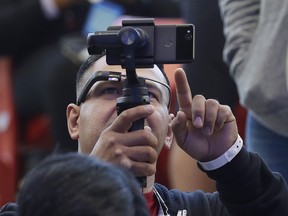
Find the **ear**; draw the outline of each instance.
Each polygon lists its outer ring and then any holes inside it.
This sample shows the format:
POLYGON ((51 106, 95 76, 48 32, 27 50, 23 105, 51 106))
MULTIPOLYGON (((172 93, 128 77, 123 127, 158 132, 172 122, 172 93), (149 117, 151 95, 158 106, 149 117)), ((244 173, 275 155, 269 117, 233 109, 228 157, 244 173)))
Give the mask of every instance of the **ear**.
POLYGON ((174 115, 173 114, 169 114, 169 123, 167 133, 167 137, 166 135, 164 147, 167 149, 170 149, 171 145, 172 144, 174 140, 174 136, 172 130, 171 123, 174 117, 174 115))
POLYGON ((80 107, 75 104, 72 103, 68 105, 66 111, 67 125, 70 136, 73 140, 78 140, 79 136, 79 131, 78 120, 80 112, 80 107))

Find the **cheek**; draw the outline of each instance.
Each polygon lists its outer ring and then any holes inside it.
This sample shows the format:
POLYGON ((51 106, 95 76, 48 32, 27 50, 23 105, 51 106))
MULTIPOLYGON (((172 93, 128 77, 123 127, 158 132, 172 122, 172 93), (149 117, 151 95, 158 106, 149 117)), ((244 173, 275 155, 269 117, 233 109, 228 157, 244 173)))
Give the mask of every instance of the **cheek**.
POLYGON ((167 135, 169 121, 169 117, 168 112, 166 112, 155 110, 155 111, 151 117, 147 119, 148 123, 152 130, 154 134, 157 138, 159 142, 159 147, 158 152, 160 152, 165 142, 165 139, 167 135))
POLYGON ((84 103, 82 109, 81 107, 79 122, 79 141, 82 153, 90 154, 92 151, 95 145, 101 134, 111 123, 116 116, 116 114, 115 107, 103 106, 95 106, 97 105, 89 106, 85 106, 84 103))

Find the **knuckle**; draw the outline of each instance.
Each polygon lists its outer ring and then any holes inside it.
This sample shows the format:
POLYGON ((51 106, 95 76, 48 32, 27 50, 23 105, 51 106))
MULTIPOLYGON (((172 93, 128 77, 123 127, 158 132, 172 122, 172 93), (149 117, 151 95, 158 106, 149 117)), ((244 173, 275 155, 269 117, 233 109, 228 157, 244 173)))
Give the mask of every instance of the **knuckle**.
POLYGON ((197 94, 199 95, 195 95, 193 98, 193 100, 205 100, 205 97, 203 95, 197 94))
POLYGON ((221 107, 221 111, 223 115, 227 116, 231 114, 232 112, 231 107, 227 105, 222 105, 221 107))
POLYGON ((107 139, 107 145, 108 147, 112 147, 116 145, 117 144, 117 140, 116 137, 112 136, 108 136, 107 139))
POLYGON ((212 106, 214 107, 219 106, 219 102, 217 100, 213 99, 207 99, 206 101, 206 105, 213 107, 212 106))
POLYGON ((145 156, 144 157, 150 160, 147 160, 152 163, 156 161, 157 159, 157 153, 155 149, 151 147, 147 147, 144 153, 145 156))
POLYGON ((154 164, 144 163, 143 165, 143 169, 145 172, 145 174, 146 176, 150 176, 156 173, 156 166, 154 164))
POLYGON ((126 111, 123 111, 120 115, 122 119, 127 120, 128 120, 129 116, 129 110, 124 110, 126 111))

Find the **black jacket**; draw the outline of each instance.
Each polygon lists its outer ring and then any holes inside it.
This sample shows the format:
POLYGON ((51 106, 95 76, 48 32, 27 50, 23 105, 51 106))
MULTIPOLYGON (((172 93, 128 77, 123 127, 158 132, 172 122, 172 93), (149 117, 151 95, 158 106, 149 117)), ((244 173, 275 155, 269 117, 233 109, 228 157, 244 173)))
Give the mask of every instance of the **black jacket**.
POLYGON ((248 152, 244 147, 232 161, 221 168, 207 173, 209 177, 217 181, 217 192, 213 193, 205 193, 201 191, 190 192, 184 193, 177 190, 169 190, 162 185, 156 184, 155 187, 165 203, 162 207, 166 205, 168 209, 168 213, 172 216, 176 216, 178 211, 186 208, 188 216, 263 216, 288 216, 288 191, 286 181, 277 173, 272 173, 263 161, 257 154, 248 152))

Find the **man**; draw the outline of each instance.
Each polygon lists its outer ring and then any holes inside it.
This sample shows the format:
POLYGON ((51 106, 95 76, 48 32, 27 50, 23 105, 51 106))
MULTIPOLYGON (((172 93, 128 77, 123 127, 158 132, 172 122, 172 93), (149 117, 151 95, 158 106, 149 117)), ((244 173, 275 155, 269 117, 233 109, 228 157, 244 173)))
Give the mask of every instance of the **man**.
POLYGON ((107 65, 105 55, 98 60, 94 56, 84 63, 80 69, 77 82, 77 91, 78 105, 70 104, 67 109, 68 126, 71 137, 78 140, 79 152, 113 163, 129 168, 137 176, 147 176, 147 186, 143 189, 145 196, 149 199, 149 194, 154 193, 152 202, 149 207, 152 215, 161 215, 161 210, 175 216, 179 210, 187 210, 188 215, 229 215, 261 215, 284 215, 288 213, 286 202, 288 195, 287 187, 285 181, 278 175, 273 176, 258 156, 252 153, 248 153, 242 145, 242 140, 238 136, 236 121, 229 107, 220 104, 215 100, 206 100, 203 96, 197 95, 192 99, 190 89, 184 71, 180 69, 176 70, 175 75, 178 102, 180 110, 175 117, 168 112, 169 92, 164 84, 169 84, 158 67, 143 69, 137 69, 137 75, 158 81, 156 82, 149 80, 147 82, 150 99, 150 105, 139 106, 126 110, 117 117, 116 106, 116 99, 121 96, 122 85, 118 82, 97 81, 88 92, 86 96, 82 94, 84 86, 93 75, 100 71, 120 71, 122 75, 127 73, 119 66, 107 65), (169 147, 173 138, 173 133, 179 146, 188 154, 195 159, 202 162, 202 168, 209 176, 217 181, 219 193, 206 195, 201 192, 192 193, 184 195, 178 192, 171 192, 159 185, 154 185, 154 177, 156 170, 157 157, 163 147, 169 147), (141 118, 145 118, 145 129, 129 132, 132 123, 141 118), (164 199, 165 205, 160 201, 164 199), (223 204, 219 199, 220 194, 223 204), (223 154, 225 158, 223 163, 223 154))
POLYGON ((115 81, 119 74, 110 72, 112 81, 97 81, 97 77, 107 77, 108 71, 120 71, 120 75, 125 75, 125 70, 118 66, 107 66, 105 57, 93 56, 81 66, 77 79, 77 104, 70 104, 67 108, 68 129, 72 138, 78 141, 79 153, 88 154, 92 157, 96 157, 108 162, 120 165, 127 168, 137 176, 147 176, 147 184, 143 191, 147 201, 151 215, 189 215, 193 216, 260 215, 288 215, 288 209, 287 203, 288 197, 287 185, 279 174, 272 174, 260 157, 253 153, 248 153, 242 145, 242 141, 238 134, 236 120, 228 106, 221 105, 215 100, 206 100, 203 96, 197 95, 192 99, 190 89, 184 71, 180 69, 175 70, 175 79, 178 101, 180 109, 175 118, 168 110, 170 96, 167 86, 168 82, 164 75, 158 67, 143 69, 137 69, 137 75, 146 78, 150 99, 150 105, 138 106, 124 111, 118 116, 116 110, 116 99, 121 96, 122 82, 115 81), (170 145, 174 137, 178 145, 192 157, 198 161, 200 169, 217 181, 217 188, 219 192, 208 194, 198 191, 191 193, 184 193, 175 190, 169 191, 163 186, 154 183, 154 178, 156 171, 157 158, 162 148, 170 145), (129 131, 132 123, 141 118, 146 118, 144 130, 129 131))

